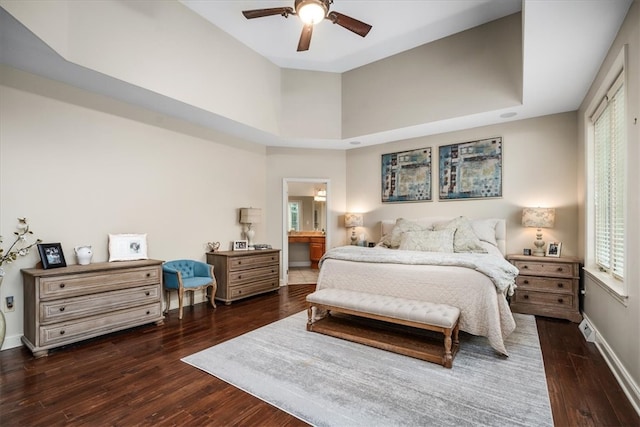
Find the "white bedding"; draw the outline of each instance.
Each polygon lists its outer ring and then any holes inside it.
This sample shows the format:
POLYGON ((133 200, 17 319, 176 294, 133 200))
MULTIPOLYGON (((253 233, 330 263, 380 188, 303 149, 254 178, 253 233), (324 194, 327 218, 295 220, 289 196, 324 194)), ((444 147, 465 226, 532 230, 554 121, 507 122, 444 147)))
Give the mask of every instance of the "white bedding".
MULTIPOLYGON (((457 307, 461 310, 460 329, 474 335, 487 337, 490 345, 498 352, 508 356, 503 340, 515 329, 515 323, 505 296, 507 290, 499 291, 493 279, 484 273, 468 266, 434 265, 424 265, 412 262, 406 264, 395 262, 386 263, 378 261, 374 262, 366 262, 367 250, 372 258, 376 258, 381 251, 393 252, 397 255, 407 251, 379 248, 338 248, 327 251, 323 259, 316 289, 335 288, 448 304, 457 307), (349 261, 345 253, 362 254, 349 261), (331 251, 344 253, 333 259, 331 251)), ((483 257, 497 257, 499 262, 508 263, 497 250, 492 254, 462 254, 483 257)), ((517 269, 513 269, 513 279, 517 274, 517 269)), ((415 257, 415 251, 410 257, 415 257)))

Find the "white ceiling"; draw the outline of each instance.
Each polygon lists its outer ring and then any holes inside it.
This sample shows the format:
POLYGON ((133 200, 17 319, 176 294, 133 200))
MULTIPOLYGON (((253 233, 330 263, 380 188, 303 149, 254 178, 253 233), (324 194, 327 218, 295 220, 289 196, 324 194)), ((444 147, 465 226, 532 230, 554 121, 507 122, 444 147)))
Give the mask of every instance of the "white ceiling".
MULTIPOLYGON (((185 4, 237 39, 281 67, 341 72, 522 10, 523 34, 523 104, 514 108, 486 112, 367 135, 358 136, 359 147, 545 115, 577 110, 585 96, 633 0, 435 0, 392 1, 372 0, 336 0, 331 9, 373 25, 373 29, 364 39, 339 26, 323 21, 314 32, 310 50, 306 52, 296 52, 301 26, 296 16, 286 18, 275 16, 248 20, 241 14, 242 10, 293 5, 294 0, 232 0, 180 0, 185 4)), ((152 110, 270 146, 349 149, 354 139, 338 141, 289 139, 266 133, 248 126, 66 62, 0 8, 0 31, 4 48, 0 50, 0 62, 152 110)))
POLYGON ((294 0, 237 0, 227 1, 179 0, 184 4, 224 31, 280 67, 331 72, 343 72, 450 35, 520 11, 522 0, 395 0, 391 1, 335 0, 329 10, 338 12, 372 25, 372 30, 363 38, 327 20, 315 25, 310 50, 298 53, 296 49, 303 25, 296 16, 283 17, 279 15, 248 20, 240 13, 245 10, 294 6, 294 0))

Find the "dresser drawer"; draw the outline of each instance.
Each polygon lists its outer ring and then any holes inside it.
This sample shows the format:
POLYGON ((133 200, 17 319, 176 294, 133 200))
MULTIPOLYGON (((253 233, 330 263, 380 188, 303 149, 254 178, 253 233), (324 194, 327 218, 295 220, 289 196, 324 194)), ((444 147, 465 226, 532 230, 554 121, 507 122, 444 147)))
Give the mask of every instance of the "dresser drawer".
POLYGON ((279 278, 279 269, 278 265, 269 266, 247 270, 234 271, 229 274, 228 285, 231 287, 258 280, 275 278, 279 278))
POLYGON ((249 269, 265 266, 273 265, 277 268, 279 264, 279 254, 266 254, 250 256, 236 257, 229 259, 229 271, 233 271, 249 269))
POLYGON ((518 276, 516 279, 517 290, 534 290, 551 291, 559 293, 563 293, 574 294, 575 292, 573 279, 557 278, 547 278, 532 276, 518 276))
POLYGON ((59 300, 41 302, 39 311, 40 323, 45 324, 55 322, 74 320, 82 317, 86 317, 142 305, 160 301, 161 294, 159 285, 150 285, 147 286, 114 291, 93 295, 77 297, 59 300))
POLYGON ((515 261, 514 264, 519 270, 521 275, 544 275, 562 277, 573 277, 577 275, 573 268, 574 264, 570 263, 552 262, 547 263, 543 262, 515 261))
POLYGON ((277 276, 272 279, 258 282, 254 282, 249 285, 234 287, 230 288, 228 298, 234 299, 252 295, 257 293, 261 293, 266 291, 278 289, 279 287, 279 277, 277 276))
POLYGON ((160 269, 156 267, 150 267, 148 268, 130 269, 122 271, 100 273, 67 275, 63 276, 43 277, 40 281, 40 300, 46 300, 60 298, 66 298, 75 296, 108 291, 115 288, 132 287, 148 284, 155 284, 160 283, 160 269))
POLYGON ((58 323, 48 326, 41 326, 39 329, 40 346, 61 345, 67 342, 75 342, 81 339, 85 339, 122 329, 135 325, 154 322, 162 318, 160 301, 147 305, 114 312, 104 315, 87 318, 73 322, 58 323))
POLYGON ((566 307, 570 308, 573 307, 573 295, 548 293, 522 290, 520 290, 515 292, 515 302, 518 303, 535 304, 558 307, 566 307))

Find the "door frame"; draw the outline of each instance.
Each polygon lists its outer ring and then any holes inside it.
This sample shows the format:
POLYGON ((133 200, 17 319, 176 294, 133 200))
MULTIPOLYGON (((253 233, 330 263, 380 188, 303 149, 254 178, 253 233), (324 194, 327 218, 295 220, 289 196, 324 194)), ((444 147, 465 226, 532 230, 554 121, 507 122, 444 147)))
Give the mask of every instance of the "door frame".
POLYGON ((283 178, 282 193, 282 270, 281 275, 283 282, 283 286, 288 284, 288 279, 289 263, 288 256, 289 252, 288 231, 288 216, 289 183, 298 182, 320 184, 324 184, 327 192, 325 207, 326 228, 325 229, 325 248, 328 247, 328 242, 330 242, 330 234, 333 226, 331 216, 329 215, 331 202, 331 194, 330 179, 326 178, 283 178))

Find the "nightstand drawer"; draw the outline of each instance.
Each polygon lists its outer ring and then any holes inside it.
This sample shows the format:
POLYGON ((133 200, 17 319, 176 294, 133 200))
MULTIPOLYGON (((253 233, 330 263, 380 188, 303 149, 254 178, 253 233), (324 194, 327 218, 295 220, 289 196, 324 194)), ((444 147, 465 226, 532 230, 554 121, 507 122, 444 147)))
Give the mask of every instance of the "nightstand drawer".
POLYGON ((532 276, 526 276, 522 275, 517 277, 516 280, 517 289, 522 291, 527 290, 537 290, 571 294, 575 294, 574 285, 574 279, 554 278, 547 278, 532 276))
POLYGON ((514 264, 519 270, 521 275, 541 275, 563 277, 572 277, 576 275, 573 268, 574 264, 570 263, 554 262, 539 262, 519 261, 515 261, 514 264))
POLYGON ((229 259, 229 270, 234 271, 250 269, 263 266, 272 265, 277 268, 279 264, 279 254, 268 254, 260 255, 248 256, 233 258, 229 259))
POLYGON ((269 267, 257 268, 247 270, 231 272, 229 275, 228 286, 232 287, 241 284, 258 280, 265 279, 273 277, 279 277, 278 265, 269 267))
POLYGON ((569 307, 569 308, 573 306, 573 295, 563 294, 555 294, 540 292, 522 290, 515 293, 515 302, 517 303, 536 304, 548 306, 569 307))
POLYGON ((273 277, 272 279, 259 282, 252 283, 248 285, 239 287, 235 287, 229 288, 229 297, 233 299, 240 298, 267 291, 279 289, 279 277, 273 277))

